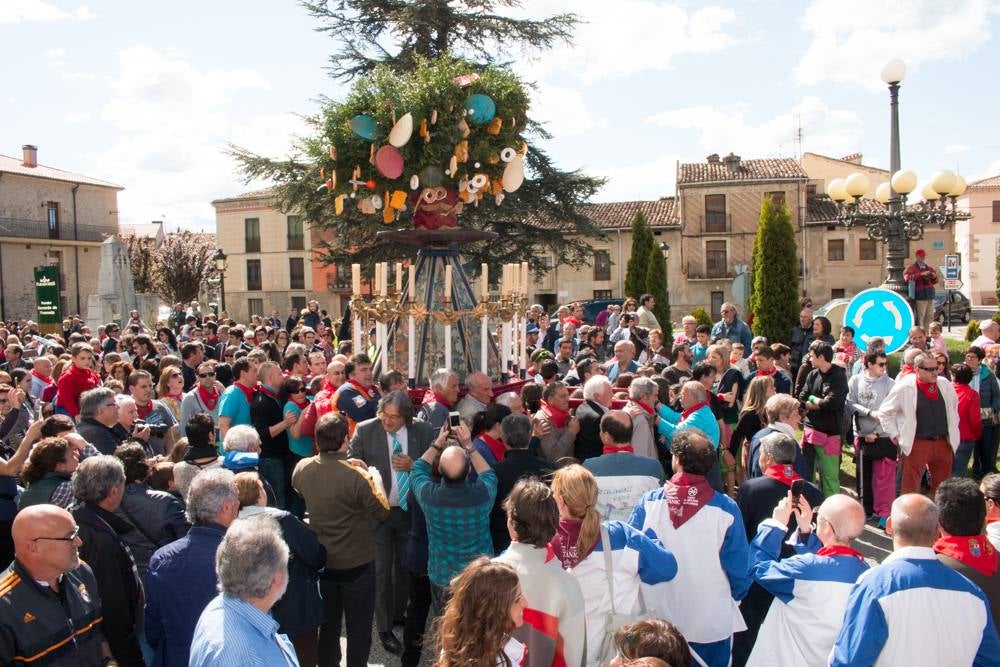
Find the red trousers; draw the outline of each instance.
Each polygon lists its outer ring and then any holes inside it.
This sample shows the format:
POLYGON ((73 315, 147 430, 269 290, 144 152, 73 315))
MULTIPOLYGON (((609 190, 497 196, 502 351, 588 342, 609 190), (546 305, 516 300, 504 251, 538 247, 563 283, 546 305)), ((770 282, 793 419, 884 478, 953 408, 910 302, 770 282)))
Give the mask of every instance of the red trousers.
POLYGON ((951 476, 953 459, 953 450, 946 439, 930 440, 915 438, 910 454, 901 454, 901 464, 902 468, 900 494, 920 493, 920 480, 925 468, 929 470, 930 476, 930 492, 933 497, 940 483, 951 476))

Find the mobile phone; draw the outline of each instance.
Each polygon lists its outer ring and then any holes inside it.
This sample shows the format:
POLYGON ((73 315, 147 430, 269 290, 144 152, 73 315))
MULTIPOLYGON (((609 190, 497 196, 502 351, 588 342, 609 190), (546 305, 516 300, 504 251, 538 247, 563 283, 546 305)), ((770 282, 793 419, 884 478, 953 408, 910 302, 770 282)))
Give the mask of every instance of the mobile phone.
POLYGON ((449 423, 449 429, 454 429, 458 427, 461 423, 461 418, 460 413, 456 411, 451 411, 453 412, 449 412, 449 423))
POLYGON ((792 481, 791 486, 793 509, 798 506, 799 500, 805 488, 805 479, 797 479, 792 481))

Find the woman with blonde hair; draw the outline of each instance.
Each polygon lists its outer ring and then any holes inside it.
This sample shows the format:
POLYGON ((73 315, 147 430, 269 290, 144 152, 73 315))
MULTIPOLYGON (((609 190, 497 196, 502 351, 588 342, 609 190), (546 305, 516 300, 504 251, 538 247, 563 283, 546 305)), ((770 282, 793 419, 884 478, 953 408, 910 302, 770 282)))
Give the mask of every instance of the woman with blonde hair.
POLYGON ((676 558, 657 540, 620 521, 603 522, 596 508, 598 488, 595 476, 581 465, 573 464, 559 469, 554 473, 551 486, 559 511, 559 526, 556 534, 549 546, 558 560, 580 583, 586 605, 587 629, 587 665, 594 665, 608 661, 615 651, 610 638, 615 628, 609 625, 615 615, 635 615, 643 611, 638 591, 640 583, 652 584, 670 581, 677 574, 676 558))
POLYGON ((180 402, 183 397, 184 378, 179 366, 170 365, 163 368, 159 377, 156 389, 156 398, 170 409, 175 419, 180 420, 180 402))
POLYGON ((522 647, 512 636, 515 629, 523 624, 523 614, 526 604, 516 571, 509 565, 481 557, 471 562, 453 581, 451 597, 436 626, 436 641, 438 656, 434 664, 438 667, 510 667, 519 663, 524 652, 522 647))
POLYGON ((742 459, 741 453, 744 443, 749 444, 753 436, 767 424, 765 405, 768 398, 776 393, 773 376, 762 376, 752 379, 746 390, 739 418, 726 447, 720 449, 721 455, 720 464, 726 491, 731 497, 735 497, 735 482, 742 483, 746 477, 746 465, 737 465, 742 459))

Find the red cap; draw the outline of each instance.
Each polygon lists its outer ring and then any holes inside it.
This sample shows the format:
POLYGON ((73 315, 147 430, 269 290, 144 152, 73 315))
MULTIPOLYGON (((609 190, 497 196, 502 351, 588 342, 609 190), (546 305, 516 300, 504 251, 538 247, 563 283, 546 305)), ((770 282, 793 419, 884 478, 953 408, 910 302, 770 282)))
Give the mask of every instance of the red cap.
POLYGON ((926 251, 923 249, 918 249, 915 254, 917 256, 926 256, 926 251))

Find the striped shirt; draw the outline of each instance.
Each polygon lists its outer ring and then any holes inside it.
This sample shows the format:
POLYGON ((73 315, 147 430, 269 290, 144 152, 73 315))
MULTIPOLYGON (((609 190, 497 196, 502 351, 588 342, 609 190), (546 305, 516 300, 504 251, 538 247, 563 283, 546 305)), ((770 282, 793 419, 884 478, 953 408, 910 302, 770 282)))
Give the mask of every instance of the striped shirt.
POLYGON ((202 613, 195 630, 190 653, 189 667, 248 667, 257 665, 271 667, 300 667, 294 647, 286 635, 277 632, 279 626, 270 613, 263 612, 247 601, 220 593, 208 605, 202 613))

